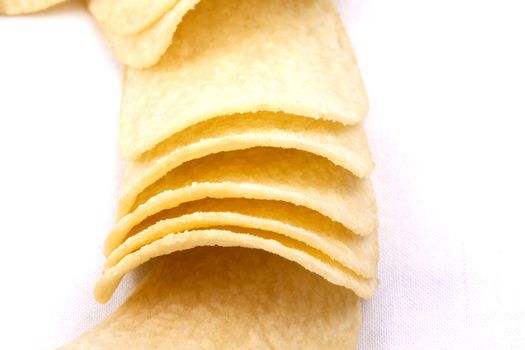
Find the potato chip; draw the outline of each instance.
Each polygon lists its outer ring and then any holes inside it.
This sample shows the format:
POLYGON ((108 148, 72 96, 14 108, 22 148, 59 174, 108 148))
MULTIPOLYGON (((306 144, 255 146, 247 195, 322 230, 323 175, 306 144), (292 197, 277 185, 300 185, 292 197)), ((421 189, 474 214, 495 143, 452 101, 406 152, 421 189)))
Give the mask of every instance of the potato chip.
POLYGON ((117 263, 128 254, 171 233, 212 227, 235 226, 274 232, 302 242, 322 252, 349 269, 364 277, 375 278, 378 257, 377 246, 377 232, 363 237, 355 235, 343 226, 313 211, 284 202, 274 201, 235 199, 205 199, 198 201, 186 203, 178 207, 164 211, 147 219, 131 231, 129 238, 109 255, 105 268, 109 268, 117 263))
POLYGON ((263 147, 258 147, 246 150, 219 153, 188 162, 170 172, 141 193, 132 207, 132 212, 121 219, 107 237, 105 251, 107 255, 121 243, 132 228, 151 215, 187 202, 207 198, 244 198, 268 200, 280 200, 312 209, 342 224, 358 235, 367 235, 376 229, 376 210, 373 190, 369 180, 357 178, 349 172, 326 159, 307 152, 263 147))
POLYGON ((311 152, 324 157, 350 171, 358 177, 368 176, 373 169, 373 165, 367 143, 366 136, 361 126, 347 126, 337 123, 301 117, 281 113, 260 112, 252 114, 239 114, 214 118, 194 125, 174 135, 143 155, 139 160, 128 163, 122 187, 117 218, 120 218, 128 213, 138 194, 172 169, 188 161, 215 153, 264 146, 298 149, 311 152))
POLYGON ((127 35, 136 34, 152 24, 166 14, 170 9, 181 1, 177 0, 149 0, 145 1, 127 0, 89 0, 89 8, 97 20, 99 25, 107 31, 117 34, 127 35))
POLYGON ((109 300, 125 274, 153 258, 192 248, 206 246, 240 247, 264 250, 298 263, 308 270, 317 274, 334 284, 345 287, 355 292, 361 298, 371 298, 378 282, 373 278, 369 279, 358 275, 351 270, 332 260, 329 256, 298 241, 275 233, 245 228, 227 227, 227 229, 212 229, 188 231, 169 234, 127 255, 116 264, 103 272, 95 288, 95 298, 103 304, 109 300))
POLYGON ((0 0, 0 14, 14 15, 32 13, 44 10, 48 8, 63 2, 66 0, 0 0))
MULTIPOLYGON (((176 133, 192 125, 214 117, 261 111, 272 111, 340 122, 344 124, 356 124, 366 115, 368 104, 360 73, 344 29, 330 0, 266 0, 210 0, 200 3, 195 10, 187 14, 173 38, 173 43, 158 64, 147 69, 127 69, 123 91, 120 139, 124 158, 137 159, 140 155, 176 133)), ((149 45, 137 46, 137 54, 147 55, 155 51, 149 45)), ((161 35, 157 32, 153 45, 163 45, 159 39, 161 35)), ((130 52, 133 44, 124 51, 130 52)))
POLYGON ((163 258, 153 267, 134 294, 116 311, 94 329, 81 336, 64 348, 68 350, 81 349, 87 350, 96 349, 211 349, 355 349, 361 320, 359 299, 350 291, 331 284, 294 263, 277 256, 253 249, 204 247, 177 253, 163 258))
POLYGON ((112 47, 115 55, 118 60, 128 66, 138 68, 144 68, 155 64, 166 51, 172 42, 173 34, 182 19, 200 0, 179 0, 176 6, 163 16, 158 19, 154 24, 146 28, 142 31, 132 35, 121 35, 102 29, 102 31, 112 47))

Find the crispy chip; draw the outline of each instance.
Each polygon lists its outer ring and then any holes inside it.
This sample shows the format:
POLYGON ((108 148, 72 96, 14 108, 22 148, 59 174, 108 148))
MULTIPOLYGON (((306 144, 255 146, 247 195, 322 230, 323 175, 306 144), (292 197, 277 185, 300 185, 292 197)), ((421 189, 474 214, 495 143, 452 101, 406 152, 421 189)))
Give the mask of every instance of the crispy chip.
POLYGON ((377 232, 363 237, 355 235, 343 226, 330 220, 314 211, 283 202, 239 199, 205 199, 198 201, 186 203, 176 208, 164 211, 147 219, 133 230, 127 240, 111 253, 104 268, 110 268, 128 254, 171 233, 181 232, 189 230, 223 226, 235 226, 274 232, 302 242, 322 252, 349 269, 364 277, 374 278, 376 273, 378 254, 377 247, 377 232))
POLYGON ((172 136, 152 150, 147 152, 138 160, 128 164, 121 191, 119 204, 118 219, 128 213, 138 194, 172 169, 188 161, 215 153, 264 146, 298 149, 311 152, 324 157, 354 173, 358 177, 368 176, 373 169, 373 165, 367 143, 366 136, 361 126, 344 126, 338 123, 312 119, 279 113, 261 112, 253 114, 240 114, 224 117, 217 117, 190 127, 172 136))
POLYGON ((166 14, 173 6, 177 6, 181 1, 177 0, 149 0, 145 1, 127 0, 89 0, 89 8, 97 20, 100 26, 107 31, 117 34, 125 35, 136 34, 152 24, 166 14))
POLYGON ((146 28, 142 31, 132 35, 121 35, 102 29, 103 32, 113 49, 115 55, 119 61, 130 67, 141 68, 147 67, 155 64, 166 51, 172 42, 173 34, 182 19, 200 0, 179 0, 176 6, 163 16, 158 19, 153 25, 146 28))
POLYGON ((63 2, 66 0, 0 0, 0 14, 14 15, 32 13, 44 10, 48 8, 63 2))
MULTIPOLYGON (((356 125, 365 116, 368 104, 360 74, 349 41, 330 0, 267 0, 209 0, 201 3, 187 15, 173 38, 173 44, 157 65, 147 69, 127 69, 124 85, 121 120, 121 145, 124 158, 135 159, 175 133, 202 121, 218 116, 261 111, 274 111, 356 125)), ((148 44, 136 50, 142 55, 153 52, 148 44)), ((161 45, 157 37, 154 45, 161 45)))
POLYGON ((321 276, 330 282, 350 289, 363 298, 370 298, 375 290, 377 283, 375 278, 370 279, 359 276, 354 272, 338 263, 323 253, 300 242, 275 233, 245 228, 227 227, 229 229, 213 229, 189 231, 170 234, 142 247, 138 250, 126 256, 115 265, 104 271, 95 288, 95 298, 102 303, 107 302, 110 298, 125 274, 153 258, 184 250, 205 246, 239 247, 261 249, 281 256, 287 259, 298 263, 308 270, 321 276))
POLYGON ((121 243, 132 228, 148 217, 163 210, 175 207, 183 203, 208 197, 215 198, 243 198, 284 201, 312 209, 342 224, 358 235, 367 235, 376 229, 376 210, 373 190, 369 179, 358 179, 345 169, 335 165, 326 159, 307 152, 292 150, 282 150, 274 148, 258 147, 252 149, 215 154, 186 163, 170 172, 165 176, 150 186, 138 196, 131 213, 120 219, 107 238, 104 252, 108 255, 121 243))
POLYGON ((80 337, 64 348, 68 350, 121 349, 133 350, 144 349, 296 349, 355 349, 361 320, 359 299, 350 291, 329 283, 292 262, 258 250, 238 248, 216 248, 206 247, 193 249, 163 258, 151 271, 128 301, 98 326, 80 337))

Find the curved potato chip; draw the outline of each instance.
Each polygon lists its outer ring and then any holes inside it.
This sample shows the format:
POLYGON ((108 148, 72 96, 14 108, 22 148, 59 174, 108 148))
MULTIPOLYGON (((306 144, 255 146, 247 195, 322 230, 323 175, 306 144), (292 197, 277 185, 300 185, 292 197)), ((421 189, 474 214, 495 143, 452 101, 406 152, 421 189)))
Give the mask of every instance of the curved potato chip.
POLYGON ((146 28, 142 31, 132 35, 121 35, 102 29, 102 31, 112 47, 115 55, 119 61, 129 67, 142 68, 154 65, 166 51, 172 42, 174 32, 182 19, 200 0, 179 0, 177 4, 163 16, 158 19, 154 24, 146 28))
POLYGON ((149 0, 145 1, 127 0, 89 0, 89 8, 100 25, 105 30, 117 34, 125 35, 136 34, 152 24, 168 12, 174 6, 180 2, 179 0, 149 0))
POLYGON ((109 255, 105 268, 107 269, 119 262, 122 258, 143 246, 151 243, 171 233, 181 232, 212 227, 233 226, 262 230, 277 233, 302 242, 327 255, 347 268, 364 277, 371 278, 376 277, 377 260, 378 256, 377 247, 377 232, 363 237, 355 235, 343 226, 332 221, 315 212, 302 207, 298 207, 284 202, 237 199, 206 199, 184 204, 176 208, 162 212, 147 219, 135 228, 137 233, 131 232, 130 237, 109 255))
POLYGON ((227 152, 215 154, 188 162, 178 167, 150 186, 140 194, 132 208, 132 212, 120 219, 105 241, 105 250, 106 256, 121 243, 132 228, 148 217, 163 210, 175 207, 183 203, 208 197, 215 198, 242 198, 284 201, 312 209, 342 224, 358 235, 367 235, 376 229, 376 210, 373 189, 369 180, 356 178, 349 172, 326 159, 304 151, 259 147, 246 150, 227 152))
POLYGON ((63 2, 66 0, 0 0, 0 14, 14 15, 32 13, 44 10, 48 8, 63 2))
POLYGON ((177 253, 164 258, 152 268, 135 293, 118 309, 97 327, 81 336, 63 349, 70 350, 119 349, 136 350, 149 349, 166 350, 175 348, 182 349, 355 349, 361 320, 359 299, 350 291, 331 284, 294 263, 275 255, 251 249, 203 247, 177 253))
POLYGON ((115 265, 103 272, 95 288, 95 299, 103 304, 109 300, 125 274, 153 258, 192 248, 206 246, 238 247, 260 249, 279 255, 287 259, 298 263, 308 270, 317 274, 334 284, 345 287, 353 291, 362 298, 370 298, 375 290, 377 283, 376 279, 369 279, 359 276, 351 270, 334 261, 328 256, 298 241, 274 233, 244 228, 230 228, 229 230, 213 229, 189 231, 169 234, 127 255, 115 265), (235 229, 239 232, 231 231, 235 229))
MULTIPOLYGON (((261 111, 274 111, 350 124, 359 123, 367 112, 368 102, 356 61, 345 31, 330 0, 269 0, 264 2, 256 0, 207 0, 199 4, 195 10, 187 14, 173 38, 173 43, 158 64, 147 69, 127 69, 125 75, 121 116, 121 147, 125 159, 136 159, 143 153, 174 134, 194 124, 218 116, 261 111)), ((149 45, 141 44, 136 51, 141 55, 154 52, 149 45)), ((153 45, 169 46, 160 42, 161 34, 157 33, 153 45)), ((129 53, 134 44, 123 50, 129 53)), ((154 31, 154 26, 147 30, 154 31)))
POLYGON ((215 153, 244 149, 261 146, 300 149, 325 157, 334 163, 343 167, 359 177, 367 177, 374 168, 364 131, 360 125, 347 126, 337 123, 278 113, 260 112, 253 114, 240 114, 213 118, 190 127, 174 135, 143 155, 139 160, 130 162, 127 167, 122 187, 117 217, 120 218, 128 213, 138 194, 172 169, 188 161, 215 153))

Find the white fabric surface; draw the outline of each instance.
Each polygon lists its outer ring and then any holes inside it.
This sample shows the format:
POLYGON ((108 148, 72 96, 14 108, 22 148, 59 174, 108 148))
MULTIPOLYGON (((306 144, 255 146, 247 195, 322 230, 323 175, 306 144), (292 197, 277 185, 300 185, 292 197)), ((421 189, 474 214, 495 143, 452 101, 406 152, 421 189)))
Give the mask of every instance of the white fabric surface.
MULTIPOLYGON (((523 278, 525 235, 525 39, 524 3, 520 1, 338 0, 338 4, 354 44, 370 96, 371 108, 366 126, 377 165, 374 175, 380 213, 381 257, 380 272, 381 284, 375 299, 365 304, 360 349, 525 349, 525 283, 523 278)), ((0 306, 0 349, 51 349, 63 344, 96 324, 114 309, 132 289, 136 275, 127 278, 110 304, 100 306, 93 300, 92 289, 103 263, 101 248, 104 237, 112 225, 121 167, 117 146, 118 118, 122 69, 113 59, 109 47, 80 3, 74 2, 34 16, 0 19, 0 211, 2 236, 0 306)))

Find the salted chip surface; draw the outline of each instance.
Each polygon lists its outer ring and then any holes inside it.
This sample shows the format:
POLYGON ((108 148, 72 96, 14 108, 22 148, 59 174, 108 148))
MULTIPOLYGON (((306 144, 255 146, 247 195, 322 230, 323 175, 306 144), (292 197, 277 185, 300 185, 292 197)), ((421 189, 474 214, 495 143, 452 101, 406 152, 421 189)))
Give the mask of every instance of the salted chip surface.
POLYGON ((134 294, 118 309, 98 326, 78 338, 63 349, 82 349, 246 349, 355 349, 361 321, 360 301, 351 291, 334 285, 294 263, 272 254, 253 249, 204 247, 177 253, 163 258, 153 267, 134 294))
POLYGON ((378 254, 377 232, 364 236, 357 236, 340 224, 330 220, 316 212, 303 207, 299 207, 285 202, 275 201, 236 199, 208 199, 186 203, 178 207, 164 211, 147 219, 131 231, 129 238, 109 255, 105 268, 112 267, 128 254, 169 234, 184 231, 214 227, 234 226, 267 231, 277 233, 302 242, 316 249, 329 256, 334 260, 363 277, 372 278, 376 277, 378 254))
POLYGON ((105 250, 106 256, 122 243, 132 228, 148 217, 161 211, 175 207, 186 202, 207 198, 243 198, 269 200, 280 200, 312 209, 343 225, 356 234, 365 235, 372 233, 376 228, 376 219, 377 215, 373 190, 369 180, 357 178, 343 168, 335 165, 325 158, 303 151, 261 147, 246 150, 219 153, 188 162, 176 168, 147 188, 137 198, 131 212, 119 220, 106 239, 105 250))
POLYGON ((361 298, 370 298, 378 284, 375 278, 365 278, 346 268, 321 252, 298 241, 272 232, 231 226, 223 228, 213 228, 201 230, 196 230, 170 234, 142 247, 138 250, 127 255, 115 265, 103 271, 101 276, 95 287, 95 298, 103 304, 109 300, 125 274, 153 258, 193 248, 205 246, 238 247, 260 249, 281 256, 302 266, 306 269, 319 275, 334 284, 345 287, 353 291, 361 298))
MULTIPOLYGON (((156 65, 147 69, 126 69, 121 114, 121 144, 124 158, 136 159, 143 153, 174 134, 201 121, 220 116, 261 111, 272 111, 340 122, 344 124, 356 124, 366 115, 368 104, 361 77, 352 49, 337 13, 330 0, 208 0, 202 2, 185 16, 173 37, 173 43, 156 65)), ((140 55, 156 51, 147 46, 137 46, 140 55)), ((153 45, 164 45, 158 39, 161 35, 157 33, 153 45)), ((147 29, 154 32, 156 25, 147 29)))
POLYGON ((89 0, 89 8, 101 27, 112 33, 126 35, 135 34, 143 30, 147 27, 151 25, 164 15, 174 6, 181 1, 177 0, 149 0, 145 1, 127 0, 89 0))
POLYGON ((369 175, 374 166, 369 150, 365 133, 361 125, 347 126, 338 123, 280 113, 264 112, 218 117, 199 123, 175 134, 136 160, 128 163, 121 190, 121 196, 119 202, 118 219, 128 213, 138 194, 172 169, 188 161, 218 152, 238 150, 261 146, 297 149, 307 151, 325 157, 335 164, 345 168, 358 177, 364 177, 369 175))
POLYGON ((14 15, 21 14, 31 13, 41 11, 58 4, 63 2, 66 0, 0 0, 0 14, 14 15))

